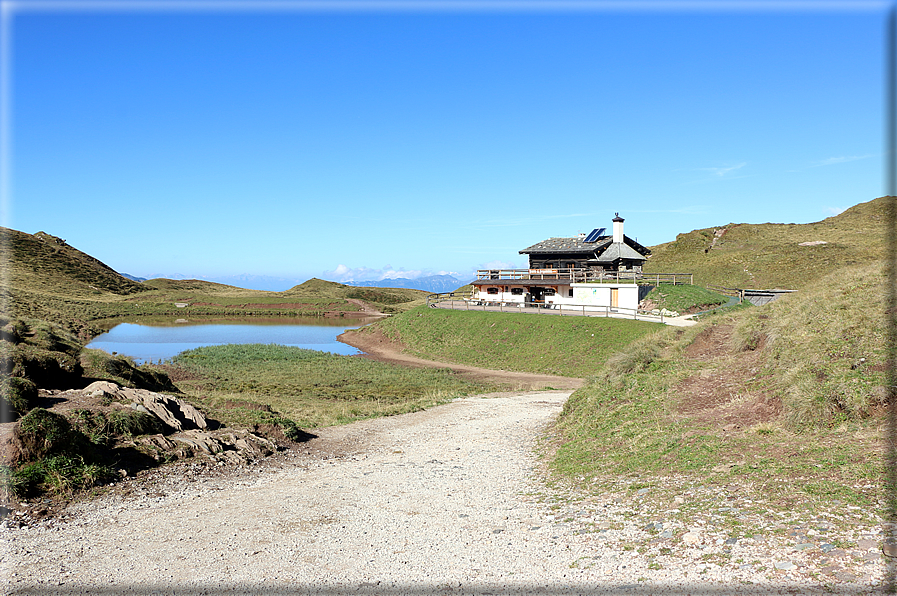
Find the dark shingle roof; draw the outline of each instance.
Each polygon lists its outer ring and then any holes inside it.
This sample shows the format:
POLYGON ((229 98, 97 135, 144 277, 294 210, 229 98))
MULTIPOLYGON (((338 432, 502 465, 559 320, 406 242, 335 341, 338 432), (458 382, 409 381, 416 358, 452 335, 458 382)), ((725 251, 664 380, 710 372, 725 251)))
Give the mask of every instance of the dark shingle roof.
MULTIPOLYGON (((612 236, 602 236, 594 243, 584 243, 584 236, 570 238, 550 238, 519 251, 519 254, 548 254, 552 253, 559 254, 589 254, 594 253, 602 261, 607 260, 602 253, 614 244, 612 236)), ((617 258, 623 258, 634 259, 643 258, 652 252, 629 237, 624 235, 624 248, 619 249, 617 258), (633 256, 632 252, 637 253, 633 256)))
POLYGON ((596 242, 590 243, 584 243, 585 237, 561 238, 551 238, 538 243, 519 251, 520 254, 541 253, 591 253, 597 250, 601 250, 612 240, 612 236, 602 236, 596 242))
POLYGON ((598 258, 598 263, 611 263, 619 259, 644 260, 644 257, 631 247, 624 243, 613 243, 605 250, 604 250, 598 258))

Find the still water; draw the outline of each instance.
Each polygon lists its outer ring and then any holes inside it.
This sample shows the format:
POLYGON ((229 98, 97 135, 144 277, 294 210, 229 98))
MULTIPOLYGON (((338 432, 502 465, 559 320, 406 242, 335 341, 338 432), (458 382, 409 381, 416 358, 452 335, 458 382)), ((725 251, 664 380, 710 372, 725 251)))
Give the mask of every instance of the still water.
POLYGON ((129 356, 139 364, 164 360, 186 350, 211 345, 256 343, 292 346, 344 355, 356 355, 362 353, 355 348, 337 341, 336 337, 346 330, 361 327, 374 319, 327 319, 312 317, 297 319, 253 319, 177 320, 139 320, 134 323, 121 323, 91 341, 86 347, 129 356))

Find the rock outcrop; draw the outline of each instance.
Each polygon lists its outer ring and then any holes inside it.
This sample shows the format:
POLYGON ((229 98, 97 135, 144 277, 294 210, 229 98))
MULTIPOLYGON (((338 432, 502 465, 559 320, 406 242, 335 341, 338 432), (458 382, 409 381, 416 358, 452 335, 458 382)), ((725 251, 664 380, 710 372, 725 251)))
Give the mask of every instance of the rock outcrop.
POLYGON ((124 388, 113 382, 96 381, 81 391, 82 395, 126 404, 130 402, 129 407, 157 417, 167 427, 164 434, 145 435, 135 438, 134 444, 150 448, 155 454, 156 460, 185 458, 200 455, 209 456, 216 460, 234 463, 241 463, 265 457, 279 450, 279 446, 273 441, 258 435, 246 429, 227 429, 211 430, 209 423, 199 410, 182 400, 173 396, 140 389, 124 388))
POLYGON ((175 458, 181 459, 196 456, 209 456, 216 460, 238 464, 266 457, 279 450, 277 444, 270 440, 255 434, 245 429, 223 429, 216 431, 189 430, 167 436, 161 435, 147 435, 135 439, 138 444, 154 449, 160 457, 175 458))
POLYGON ((142 389, 123 388, 113 382, 107 381, 96 381, 81 391, 85 394, 92 397, 101 397, 117 401, 131 401, 131 408, 154 415, 158 418, 173 432, 195 429, 205 430, 210 426, 203 414, 193 406, 175 397, 142 389))

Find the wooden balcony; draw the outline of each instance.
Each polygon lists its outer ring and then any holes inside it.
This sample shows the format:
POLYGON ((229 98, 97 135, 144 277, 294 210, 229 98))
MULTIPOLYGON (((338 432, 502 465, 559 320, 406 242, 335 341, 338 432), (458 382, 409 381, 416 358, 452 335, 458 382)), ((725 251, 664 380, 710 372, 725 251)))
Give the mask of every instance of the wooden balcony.
POLYGON ((514 269, 478 270, 475 281, 502 280, 566 281, 580 283, 619 283, 693 285, 693 273, 645 273, 634 271, 604 271, 582 268, 573 269, 514 269))

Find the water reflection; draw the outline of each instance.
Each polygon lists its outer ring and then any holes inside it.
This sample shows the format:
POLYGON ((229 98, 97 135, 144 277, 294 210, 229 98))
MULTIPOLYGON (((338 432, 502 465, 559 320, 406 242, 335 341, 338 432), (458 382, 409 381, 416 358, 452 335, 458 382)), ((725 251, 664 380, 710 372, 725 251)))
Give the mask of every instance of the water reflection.
POLYGON ((336 337, 346 330, 360 327, 376 319, 344 319, 305 317, 286 319, 206 319, 202 320, 168 319, 139 319, 132 322, 118 324, 89 343, 87 347, 130 356, 139 364, 168 359, 183 351, 210 345, 259 343, 292 346, 346 355, 354 355, 362 353, 355 348, 337 341, 336 337))

